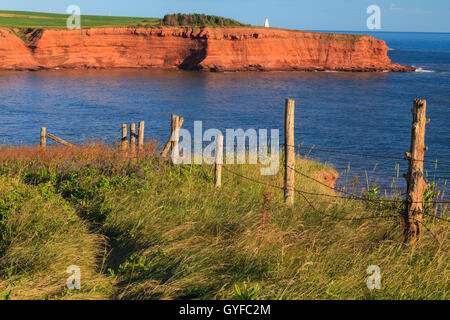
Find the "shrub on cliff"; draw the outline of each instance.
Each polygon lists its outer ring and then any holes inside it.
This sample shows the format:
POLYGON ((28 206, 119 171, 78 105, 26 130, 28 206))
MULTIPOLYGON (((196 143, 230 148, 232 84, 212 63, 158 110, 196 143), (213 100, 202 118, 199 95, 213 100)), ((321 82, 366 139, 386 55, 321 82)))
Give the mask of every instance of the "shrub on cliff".
POLYGON ((166 26, 191 26, 214 27, 226 27, 247 26, 235 20, 212 15, 196 14, 178 14, 171 14, 165 15, 161 21, 161 25, 166 26))

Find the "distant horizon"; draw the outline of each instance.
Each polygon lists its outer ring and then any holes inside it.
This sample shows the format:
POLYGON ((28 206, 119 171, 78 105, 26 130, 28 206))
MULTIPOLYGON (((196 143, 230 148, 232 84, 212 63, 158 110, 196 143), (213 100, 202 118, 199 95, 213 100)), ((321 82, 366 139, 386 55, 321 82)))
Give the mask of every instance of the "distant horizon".
POLYGON ((192 0, 188 2, 179 0, 154 0, 150 2, 139 0, 129 0, 125 2, 114 2, 102 0, 93 1, 83 0, 72 1, 50 0, 42 0, 38 2, 29 0, 16 0, 12 3, 5 0, 0 0, 0 8, 7 10, 67 14, 67 8, 71 5, 79 6, 82 14, 102 16, 133 17, 162 17, 166 14, 177 13, 195 13, 213 15, 230 18, 246 24, 262 27, 267 16, 272 27, 295 30, 329 30, 363 32, 367 31, 388 32, 443 33, 450 33, 450 0, 435 0, 431 2, 425 2, 421 0, 348 0, 344 2, 338 2, 331 0, 323 0, 316 2, 312 2, 304 0, 248 0, 244 1, 232 0, 225 1, 211 0, 192 0), (373 25, 375 13, 374 8, 378 8, 377 19, 380 23, 373 25), (371 28, 381 28, 376 31, 371 28))

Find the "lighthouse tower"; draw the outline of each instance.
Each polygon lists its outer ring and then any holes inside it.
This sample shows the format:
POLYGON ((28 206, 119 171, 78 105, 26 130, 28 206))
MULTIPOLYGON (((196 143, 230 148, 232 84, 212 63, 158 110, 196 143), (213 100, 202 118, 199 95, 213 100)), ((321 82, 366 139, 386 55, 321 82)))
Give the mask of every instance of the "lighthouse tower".
POLYGON ((268 28, 269 28, 269 20, 267 17, 265 20, 265 27, 268 28))

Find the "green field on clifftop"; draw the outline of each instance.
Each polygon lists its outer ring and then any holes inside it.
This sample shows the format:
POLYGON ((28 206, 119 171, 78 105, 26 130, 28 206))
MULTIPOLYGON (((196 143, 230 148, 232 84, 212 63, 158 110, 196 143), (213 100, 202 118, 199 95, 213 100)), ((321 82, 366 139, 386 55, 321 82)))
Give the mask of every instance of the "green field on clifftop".
MULTIPOLYGON (((17 27, 29 27, 52 28, 66 28, 66 21, 70 14, 60 14, 36 12, 20 11, 10 11, 0 10, 0 26, 17 27)), ((85 28, 107 26, 124 26, 147 27, 160 24, 161 19, 157 18, 133 17, 104 16, 88 15, 81 15, 81 27, 85 28)))
MULTIPOLYGON (((217 27, 225 27, 248 26, 237 21, 230 19, 211 15, 195 14, 171 14, 166 16, 162 19, 158 18, 140 17, 101 16, 91 15, 81 15, 81 28, 102 27, 120 27, 124 26, 133 27, 174 26, 194 26, 217 27)), ((24 28, 66 28, 66 24, 69 14, 60 14, 24 11, 10 11, 0 10, 0 26, 24 28)))

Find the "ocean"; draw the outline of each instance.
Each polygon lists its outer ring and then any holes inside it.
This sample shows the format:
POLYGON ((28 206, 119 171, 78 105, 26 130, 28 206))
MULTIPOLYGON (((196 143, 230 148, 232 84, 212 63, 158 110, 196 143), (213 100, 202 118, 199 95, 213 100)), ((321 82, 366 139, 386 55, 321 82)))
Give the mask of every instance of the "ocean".
MULTIPOLYGON (((390 49, 389 55, 393 62, 418 67, 417 73, 280 72, 206 73, 179 71, 124 70, 106 71, 99 70, 75 71, 7 72, 0 73, 0 140, 2 144, 38 144, 40 127, 46 125, 48 132, 69 141, 80 142, 90 138, 112 142, 118 140, 122 123, 146 121, 146 138, 155 138, 163 143, 169 138, 170 114, 175 113, 185 118, 184 128, 193 130, 193 122, 203 120, 203 129, 216 128, 223 131, 227 128, 279 129, 283 141, 284 103, 286 98, 296 99, 295 141, 306 149, 297 150, 303 155, 329 163, 341 173, 340 183, 344 183, 344 177, 354 179, 355 175, 359 176, 362 184, 366 184, 366 173, 370 183, 377 183, 388 189, 395 175, 406 173, 408 162, 401 159, 409 149, 411 128, 411 109, 414 98, 427 99, 427 117, 432 119, 426 131, 426 145, 430 148, 426 155, 426 170, 429 180, 436 180, 445 190, 450 171, 450 33, 425 33, 363 32, 386 41, 390 49), (317 149, 335 151, 341 153, 318 151, 317 149), (358 154, 375 155, 367 157, 358 154)), ((402 187, 404 183, 400 177, 398 184, 402 187)))

